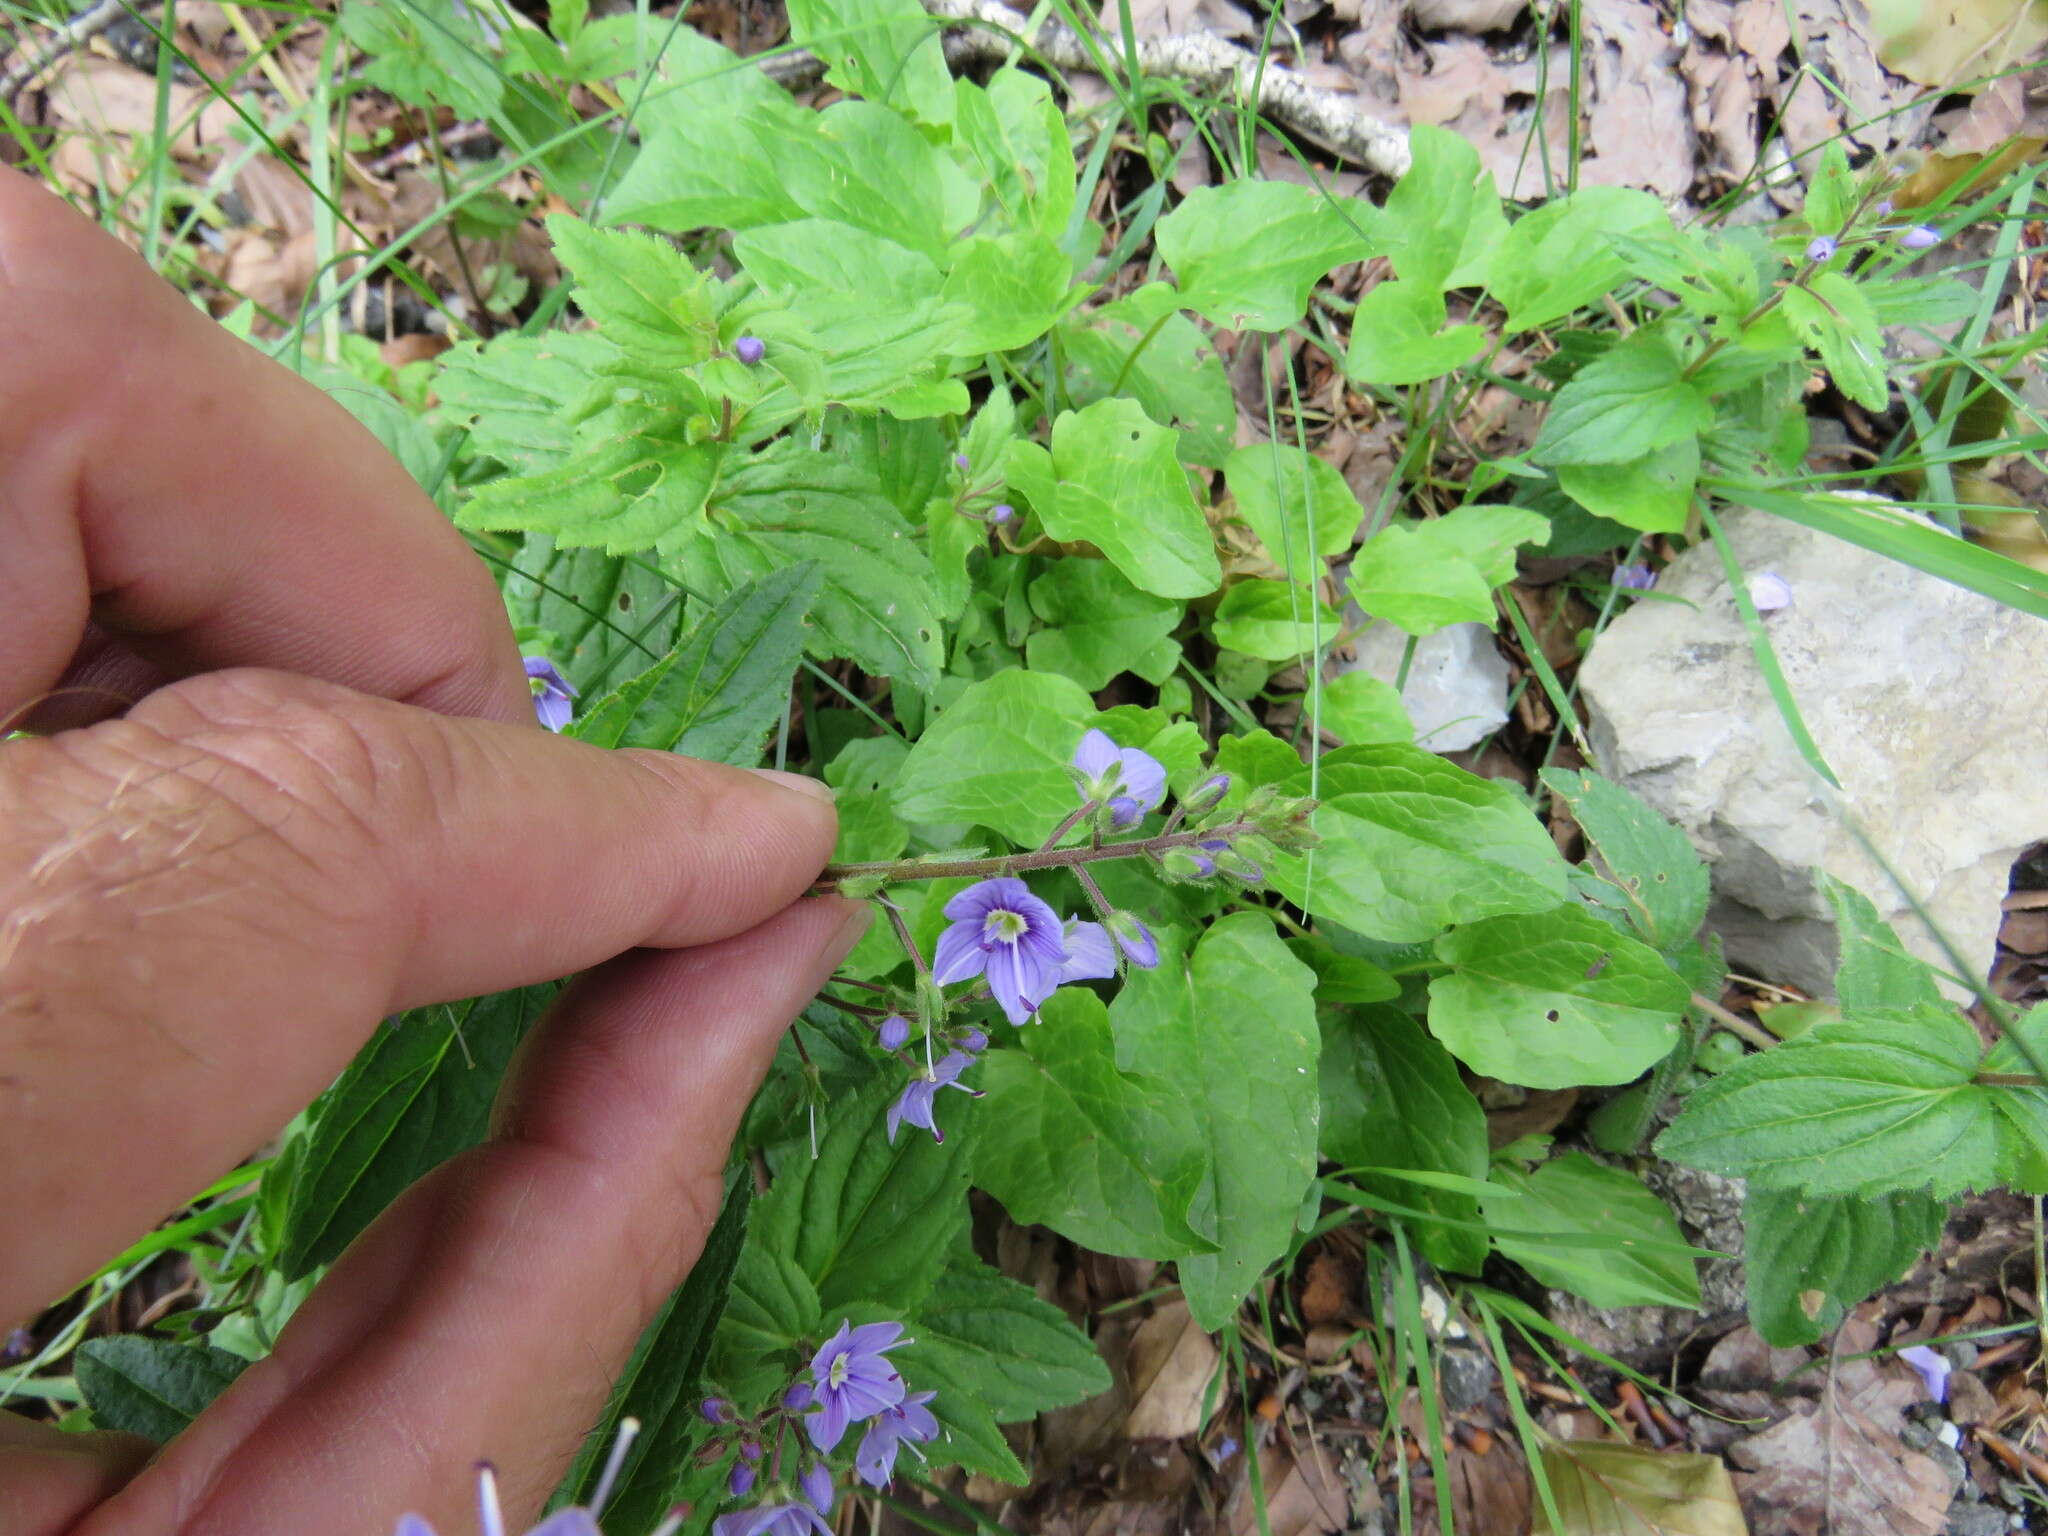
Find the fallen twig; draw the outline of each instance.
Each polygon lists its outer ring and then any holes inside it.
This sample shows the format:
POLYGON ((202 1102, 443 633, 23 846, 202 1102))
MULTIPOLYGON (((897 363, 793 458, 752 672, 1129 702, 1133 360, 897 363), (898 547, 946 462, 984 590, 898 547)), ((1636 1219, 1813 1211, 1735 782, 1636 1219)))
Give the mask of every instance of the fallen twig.
POLYGON ((12 102, 19 92, 63 57, 125 16, 149 7, 146 0, 99 0, 52 32, 39 54, 24 31, 19 50, 21 58, 0 77, 0 101, 12 102))
MULTIPOLYGON (((1253 106, 1261 116, 1372 172, 1391 178, 1405 173, 1410 161, 1407 132, 1365 113, 1343 94, 1311 85, 1292 70, 1269 61, 1262 66, 1256 54, 1210 33, 1139 41, 1137 65, 1140 74, 1182 81, 1199 91, 1253 106)), ((948 61, 956 66, 1007 59, 1024 49, 1062 71, 1096 71, 1098 56, 1073 29, 1049 19, 1028 37, 1021 31, 1026 19, 997 0, 922 0, 928 12, 951 23, 944 40, 948 61)), ((815 82, 823 74, 823 63, 807 52, 793 50, 761 61, 768 76, 791 88, 815 82)), ((1121 49, 1108 46, 1099 55, 1123 63, 1121 49)))

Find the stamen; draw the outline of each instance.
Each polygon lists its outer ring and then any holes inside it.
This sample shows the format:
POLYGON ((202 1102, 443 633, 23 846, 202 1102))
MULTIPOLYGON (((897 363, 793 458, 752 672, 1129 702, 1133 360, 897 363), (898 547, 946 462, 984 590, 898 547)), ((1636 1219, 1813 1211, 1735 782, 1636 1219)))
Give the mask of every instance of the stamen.
POLYGON ((482 1536, 506 1536, 493 1465, 487 1461, 477 1463, 479 1520, 482 1536))
POLYGON ((625 1459, 641 1428, 640 1420, 629 1416, 621 1419, 617 1434, 598 1484, 588 1507, 593 1518, 600 1514, 611 1493, 625 1459))

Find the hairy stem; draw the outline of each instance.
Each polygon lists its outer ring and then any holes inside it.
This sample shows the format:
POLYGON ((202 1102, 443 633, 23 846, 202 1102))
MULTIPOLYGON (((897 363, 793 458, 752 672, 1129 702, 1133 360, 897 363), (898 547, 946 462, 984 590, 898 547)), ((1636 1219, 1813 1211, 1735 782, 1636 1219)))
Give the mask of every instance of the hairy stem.
POLYGON ((936 861, 902 860, 827 865, 812 888, 827 889, 845 880, 881 877, 886 882, 951 878, 988 878, 1056 868, 1072 868, 1109 859, 1155 856, 1172 849, 1194 847, 1206 841, 1225 840, 1252 830, 1251 822, 1240 820, 1218 827, 1095 846, 1055 849, 971 859, 936 861))

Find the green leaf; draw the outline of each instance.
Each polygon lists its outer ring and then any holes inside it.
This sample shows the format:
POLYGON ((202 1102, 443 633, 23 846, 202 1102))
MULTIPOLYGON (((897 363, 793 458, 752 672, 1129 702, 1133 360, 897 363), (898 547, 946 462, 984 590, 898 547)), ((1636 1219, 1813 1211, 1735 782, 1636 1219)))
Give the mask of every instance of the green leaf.
POLYGON ((800 159, 822 162, 815 111, 796 102, 751 61, 744 60, 690 27, 663 30, 662 71, 668 79, 639 100, 633 117, 642 145, 606 201, 606 215, 615 222, 640 224, 677 233, 704 227, 742 230, 801 217, 806 210, 793 198, 781 170, 800 159))
POLYGON ((1535 1536, 1750 1536, 1728 1467, 1719 1456, 1663 1450, 1611 1441, 1543 1439, 1541 1450, 1542 1468, 1563 1527, 1553 1527, 1540 1503, 1535 1514, 1535 1536))
POLYGON ((955 141, 967 173, 987 190, 1015 228, 1031 228, 1056 241, 1065 238, 1076 195, 1075 163, 1065 117, 1045 80, 1021 68, 1007 66, 998 70, 984 88, 965 78, 955 79, 955 141))
POLYGON ((1994 1103, 1998 1091, 1972 1082, 1981 1052, 1973 1028, 1948 1008, 1897 1012, 1864 1012, 1816 1027, 1766 1052, 1751 1055, 1694 1090, 1656 1148, 1665 1157, 1749 1181, 1752 1189, 1796 1189, 1823 1196, 1924 1188, 1937 1197, 1997 1183, 2000 1129, 1994 1103))
POLYGON ((947 1435, 926 1451, 941 1466, 954 1459, 1008 1483, 1029 1480, 995 1425, 1029 1420, 1045 1410, 1082 1401, 1109 1389, 1112 1378, 1091 1343, 1057 1308, 1039 1300, 1030 1289, 969 1258, 941 1275, 911 1325, 912 1340, 892 1357, 913 1389, 937 1392, 931 1408, 947 1435))
POLYGON ((633 354, 667 366, 686 367, 709 359, 718 343, 718 313, 713 281, 667 243, 647 234, 597 230, 579 219, 557 214, 546 221, 557 257, 576 280, 576 302, 586 315, 598 323, 606 340, 633 354))
POLYGON ((1473 1226, 1459 1227, 1419 1221, 1410 1228, 1419 1248, 1435 1265, 1476 1275, 1489 1252, 1486 1234, 1475 1229, 1480 1209, 1475 1195, 1374 1174, 1371 1169, 1436 1172, 1482 1181, 1487 1173, 1488 1141, 1484 1111, 1461 1079, 1456 1062, 1415 1020, 1399 1009, 1381 1005, 1325 1014, 1321 1063, 1322 1156, 1343 1166, 1365 1190, 1473 1226))
POLYGON ((792 0, 788 10, 791 40, 811 49, 826 65, 826 81, 850 94, 893 106, 923 123, 944 124, 954 118, 954 84, 944 58, 939 27, 915 0, 792 0))
MULTIPOLYGON (((1049 534, 1056 539, 1092 543, 1139 588, 1168 598, 1193 598, 1212 592, 1222 579, 1213 539, 1176 455, 1174 432, 1153 422, 1134 400, 1106 399, 1077 412, 1063 412, 1054 423, 1051 440, 1052 471, 1058 486, 1045 505, 1033 502, 1049 534)), ((1020 444, 1013 444, 1011 458, 1015 462, 1020 444)))
POLYGON ((1386 526, 1360 546, 1353 560, 1350 578, 1351 598, 1366 612, 1420 637, 1459 622, 1494 623, 1492 587, 1514 579, 1516 545, 1545 538, 1550 526, 1541 514, 1502 504, 1472 504, 1419 524, 1386 526))
POLYGON ((1176 1266, 1190 1310, 1199 1325, 1212 1331, 1224 1327, 1270 1263, 1284 1254, 1316 1165, 1319 1036, 1313 1003, 1314 973, 1290 953, 1262 912, 1225 914, 1205 931, 1187 962, 1164 951, 1155 971, 1133 971, 1110 1010, 1120 1061, 1170 1064, 1174 1084, 1195 1116, 1206 1167, 1188 1214, 1194 1228, 1220 1245, 1220 1252, 1183 1257, 1176 1266))
POLYGON ((1179 310, 1180 296, 1169 283, 1157 282, 1145 285, 1124 298, 1063 321, 1057 332, 1067 365, 1067 391, 1076 408, 1119 394, 1137 401, 1153 420, 1173 424, 1179 435, 1179 455, 1186 464, 1220 468, 1231 453, 1237 419, 1236 406, 1227 375, 1205 332, 1179 310))
POLYGON ((871 231, 943 263, 953 230, 971 221, 976 197, 959 168, 941 155, 909 119, 888 107, 861 100, 842 100, 813 115, 819 154, 795 158, 781 173, 794 199, 809 213, 871 231), (965 190, 968 203, 961 207, 957 192, 965 190))
POLYGON ((1305 584, 1321 576, 1323 557, 1336 557, 1348 551, 1365 514, 1340 472, 1326 460, 1285 445, 1265 442, 1235 449, 1224 463, 1225 476, 1238 513, 1288 579, 1305 584))
MULTIPOLYGON (((1426 751, 1400 744, 1344 747, 1321 757, 1316 791, 1321 799, 1314 823, 1322 843, 1308 854, 1286 854, 1274 860, 1267 874, 1275 889, 1307 910, 1369 937, 1400 943, 1428 942, 1449 926, 1501 915, 1541 912, 1559 905, 1568 895, 1568 867, 1520 794, 1503 782, 1478 778, 1426 751)), ((1290 795, 1310 794, 1310 769, 1299 766, 1280 785, 1290 795)))
POLYGON ((1892 928, 1880 917, 1873 904, 1856 889, 1822 871, 1818 876, 1820 888, 1835 916, 1839 956, 1835 979, 1835 995, 1846 1011, 1942 1007, 1946 1004, 1932 967, 1907 951, 1892 928))
POLYGON ((1078 802, 1068 767, 1094 709, 1092 700, 1074 680, 1055 674, 1011 669, 968 686, 915 743, 895 787, 897 815, 914 824, 969 824, 989 827, 1018 844, 1034 847, 1078 802))
POLYGON ((618 677, 627 676, 658 660, 679 643, 684 628, 685 606, 682 594, 645 561, 609 556, 592 549, 557 549, 545 535, 528 535, 502 581, 504 599, 514 627, 537 634, 532 645, 545 650, 568 681, 582 693, 598 696, 618 677))
POLYGON ((1632 792, 1588 770, 1574 771, 1553 768, 1541 771, 1542 782, 1567 805, 1592 847, 1631 905, 1631 918, 1639 933, 1657 948, 1668 948, 1693 937, 1704 920, 1711 894, 1707 869, 1685 834, 1632 792))
POLYGON ((414 106, 432 110, 446 105, 464 119, 493 116, 505 92, 505 80, 499 73, 480 15, 453 0, 410 0, 399 6, 376 0, 344 0, 338 16, 342 37, 369 56, 361 71, 362 80, 414 106))
POLYGON ((469 446, 481 455, 497 459, 518 474, 554 469, 577 451, 575 424, 568 410, 589 391, 595 370, 618 355, 616 348, 596 333, 552 330, 537 338, 504 334, 480 349, 468 342, 443 355, 435 384, 444 418, 470 428, 469 446))
POLYGON ((1594 185, 1547 204, 1518 219, 1499 242, 1487 270, 1492 295, 1508 310, 1504 334, 1545 326, 1600 298, 1622 281, 1627 269, 1608 241, 1608 234, 1641 235, 1670 229, 1670 217, 1656 198, 1644 191, 1594 185))
POLYGON ((1292 183, 1247 178, 1196 190, 1155 226, 1156 248, 1175 273, 1183 303, 1217 326, 1234 330, 1281 331, 1303 319, 1312 286, 1337 266, 1376 255, 1376 245, 1364 231, 1376 212, 1362 200, 1338 200, 1292 183))
POLYGON ((1791 286, 1784 289, 1783 311, 1803 340, 1817 352, 1837 388, 1868 411, 1884 411, 1889 403, 1889 384, 1883 354, 1883 337, 1871 305, 1856 281, 1840 271, 1825 271, 1811 278, 1810 288, 1791 286))
POLYGON ((978 1103, 974 1125, 975 1181, 1003 1204, 1016 1222, 1047 1225, 1086 1247, 1110 1254, 1162 1258, 1191 1254, 1215 1246, 1189 1225, 1188 1208, 1205 1176, 1194 1111, 1179 1081, 1127 1073, 1118 1066, 1118 1046, 1102 1001, 1084 988, 1058 990, 1041 1010, 1039 1021, 1016 1037, 1021 1049, 998 1049, 984 1056, 980 1084, 988 1095, 978 1103))
POLYGON ((1685 364, 1663 329, 1647 328, 1634 333, 1579 370, 1554 397, 1529 459, 1538 464, 1613 464, 1634 460, 1712 427, 1714 418, 1712 400, 1684 375, 1685 364))
POLYGON ((1102 689, 1116 676, 1128 670, 1156 686, 1178 666, 1182 647, 1170 637, 1184 614, 1184 603, 1141 592, 1103 560, 1064 559, 1051 562, 1046 574, 1029 584, 1029 598, 1033 612, 1050 628, 1032 632, 1025 646, 1030 669, 1063 674, 1090 691, 1102 689))
POLYGON ((1701 464, 1698 437, 1688 436, 1636 458, 1619 464, 1570 463, 1558 466, 1558 482, 1563 491, 1588 512, 1643 532, 1682 532, 1689 519, 1701 464))
POLYGON ((1494 1241, 1501 1254, 1522 1266, 1541 1283, 1570 1291, 1597 1307, 1660 1305, 1697 1310, 1700 1299, 1694 1259, 1685 1252, 1686 1242, 1670 1209, 1636 1177, 1575 1151, 1553 1160, 1529 1175, 1507 1166, 1495 1170, 1503 1189, 1483 1199, 1487 1224, 1498 1228, 1549 1234, 1549 1241, 1501 1236, 1494 1241), (1575 1247, 1571 1239, 1582 1234, 1620 1241, 1612 1245, 1575 1247))
POLYGON ((653 1528, 677 1498, 679 1485, 702 1433, 700 1384, 744 1244, 752 1184, 745 1170, 730 1180, 720 1213, 689 1273, 644 1331, 561 1491, 567 1502, 588 1504, 624 1417, 636 1418, 641 1430, 622 1461, 604 1513, 623 1529, 653 1528))
POLYGON ((733 591, 674 652, 588 708, 572 730, 577 737, 601 746, 650 748, 749 767, 760 758, 762 737, 788 708, 790 678, 801 659, 808 635, 805 615, 820 586, 823 574, 815 563, 801 562, 775 570, 733 591))
POLYGON ((1812 178, 1803 212, 1811 231, 1817 235, 1839 235, 1855 206, 1856 190, 1846 151, 1841 140, 1829 140, 1822 149, 1820 163, 1812 178))
POLYGON ((947 347, 954 355, 979 359, 989 353, 1023 347, 1043 336, 1057 319, 1069 289, 1072 271, 1067 258, 1047 236, 1028 231, 962 241, 955 249, 954 264, 944 283, 943 298, 963 313, 960 330, 947 347))
POLYGON ((1270 661, 1286 661, 1310 657, 1336 637, 1341 623, 1338 613, 1318 601, 1308 589, 1276 581, 1246 579, 1228 588, 1212 619, 1212 633, 1219 646, 1270 661))
POLYGON ((174 1343, 138 1335, 119 1335, 86 1340, 77 1350, 75 1370, 76 1381, 98 1427, 138 1435, 159 1443, 168 1442, 187 1427, 251 1363, 240 1356, 201 1344, 174 1343))
POLYGON ((485 1139, 490 1108, 513 1050, 552 999, 553 984, 412 1011, 384 1025, 313 1107, 275 1239, 274 1265, 288 1279, 297 1279, 332 1260, 413 1182, 451 1156, 485 1139))
POLYGON ((1794 1347, 1814 1343, 1832 1333, 1853 1305, 1905 1274, 1921 1253, 1939 1243, 1946 1214, 1944 1204, 1919 1191, 1829 1198, 1801 1192, 1752 1189, 1743 1204, 1744 1256, 1749 1317, 1757 1330, 1774 1347, 1794 1347))
POLYGON ((1473 360, 1486 346, 1485 332, 1469 322, 1445 329, 1448 311, 1442 293, 1434 285, 1408 281, 1389 281, 1378 284, 1360 297, 1353 317, 1351 335, 1343 366, 1346 376, 1357 382, 1387 386, 1417 384, 1437 378, 1473 360))
POLYGON ((457 517, 457 526, 472 530, 514 530, 548 534, 561 546, 601 547, 614 556, 680 545, 698 536, 703 505, 720 472, 726 445, 712 441, 692 441, 687 428, 687 384, 684 395, 670 402, 637 401, 605 410, 579 427, 573 457, 553 468, 484 484, 457 517))
POLYGON ((1321 708, 1316 721, 1320 729, 1334 735, 1342 745, 1353 746, 1386 743, 1411 744, 1415 733, 1399 694, 1389 683, 1362 671, 1352 671, 1321 685, 1321 708))
POLYGON ((907 310, 939 301, 945 279, 937 262, 926 253, 912 249, 883 233, 828 218, 807 218, 744 232, 733 238, 734 255, 749 274, 770 291, 789 298, 801 316, 814 325, 828 320, 840 307, 853 303, 884 304, 907 310))
POLYGON ((1411 165, 1388 196, 1374 228, 1400 280, 1437 290, 1484 283, 1492 252, 1509 230, 1491 172, 1482 167, 1476 147, 1461 135, 1430 124, 1418 123, 1410 128, 1411 165))
POLYGON ((940 624, 930 562, 912 539, 909 525, 885 497, 876 478, 856 465, 813 452, 801 440, 780 437, 724 476, 706 508, 715 536, 691 547, 683 557, 690 585, 718 597, 776 568, 803 561, 817 561, 825 577, 812 607, 813 649, 823 655, 849 658, 869 673, 928 689, 941 666, 940 624))
POLYGON ((1456 968, 1430 982, 1429 1028, 1457 1057, 1478 1072, 1530 1087, 1553 1088, 1629 1081, 1675 1048, 1691 990, 1655 950, 1622 934, 1583 907, 1568 904, 1528 916, 1503 916, 1460 926, 1436 941, 1436 955, 1456 968))

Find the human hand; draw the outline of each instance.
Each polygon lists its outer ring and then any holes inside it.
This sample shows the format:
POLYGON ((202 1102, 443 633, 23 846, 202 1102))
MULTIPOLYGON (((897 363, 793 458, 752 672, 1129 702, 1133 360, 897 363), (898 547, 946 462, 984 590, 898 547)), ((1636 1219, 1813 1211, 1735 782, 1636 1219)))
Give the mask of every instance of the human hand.
POLYGON ((525 1043, 499 1097, 492 1139, 421 1180, 347 1252, 263 1360, 145 1468, 139 1441, 67 1435, 0 1414, 0 1533, 383 1532, 407 1508, 465 1529, 474 1461, 498 1462, 512 1512, 535 1509, 567 1465, 646 1318, 688 1270, 716 1213, 727 1145, 781 1033, 866 925, 865 909, 836 899, 799 901, 833 846, 836 819, 822 787, 661 754, 601 751, 543 733, 497 594, 481 565, 402 469, 333 402, 208 322, 117 244, 25 178, 0 172, 0 719, 52 733, 0 744, 0 1161, 10 1180, 0 1219, 0 1326, 31 1314, 264 1141, 335 1076, 384 1015, 587 969, 525 1043))

